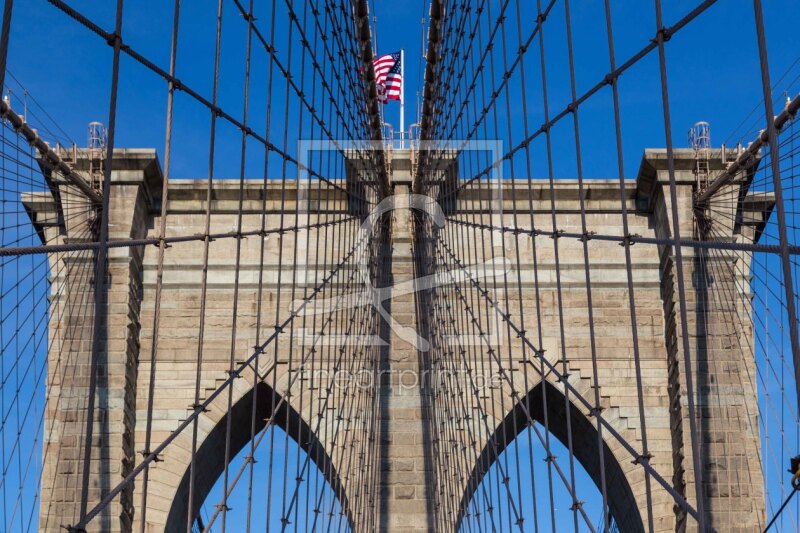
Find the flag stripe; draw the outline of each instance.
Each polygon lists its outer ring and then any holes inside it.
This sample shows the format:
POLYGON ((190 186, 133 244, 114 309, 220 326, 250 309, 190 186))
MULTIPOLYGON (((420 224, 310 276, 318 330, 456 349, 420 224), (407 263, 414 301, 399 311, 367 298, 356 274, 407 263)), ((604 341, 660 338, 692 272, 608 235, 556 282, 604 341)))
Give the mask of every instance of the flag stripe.
POLYGON ((378 101, 385 104, 390 100, 401 100, 402 86, 400 52, 390 53, 374 58, 373 64, 376 78, 375 80, 378 87, 378 101))

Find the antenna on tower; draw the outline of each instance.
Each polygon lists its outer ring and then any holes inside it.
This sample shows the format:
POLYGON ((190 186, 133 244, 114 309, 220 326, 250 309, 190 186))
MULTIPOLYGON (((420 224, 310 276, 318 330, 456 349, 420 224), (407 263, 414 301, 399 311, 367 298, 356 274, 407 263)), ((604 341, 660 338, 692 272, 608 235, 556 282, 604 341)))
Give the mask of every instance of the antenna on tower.
POLYGON ((105 149, 107 141, 107 131, 105 127, 102 123, 95 121, 88 123, 88 148, 91 150, 101 150, 105 149))
POLYGON ((688 132, 689 147, 694 150, 695 162, 695 172, 698 191, 706 187, 708 183, 709 173, 709 164, 711 144, 710 124, 704 121, 698 121, 688 132))
POLYGON ((105 151, 107 144, 107 130, 103 124, 96 121, 88 123, 88 140, 87 145, 88 151, 89 173, 93 187, 98 191, 102 191, 102 186, 104 169, 105 151))

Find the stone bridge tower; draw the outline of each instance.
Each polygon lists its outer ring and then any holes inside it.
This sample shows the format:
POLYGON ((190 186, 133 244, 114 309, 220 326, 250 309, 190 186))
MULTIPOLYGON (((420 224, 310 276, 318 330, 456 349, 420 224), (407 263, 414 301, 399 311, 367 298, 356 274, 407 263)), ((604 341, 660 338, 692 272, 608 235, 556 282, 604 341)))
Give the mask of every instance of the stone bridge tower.
MULTIPOLYGON (((694 503, 695 477, 691 457, 682 338, 689 338, 694 370, 706 509, 711 526, 721 531, 750 530, 764 518, 754 362, 747 293, 747 256, 735 252, 708 258, 700 248, 683 248, 689 330, 682 330, 677 307, 676 268, 671 239, 666 151, 646 150, 636 179, 624 183, 632 234, 661 240, 632 247, 644 398, 652 466, 682 495, 694 503), (725 305, 708 297, 710 285, 723 286, 738 296, 725 305)), ((157 247, 144 245, 111 249, 109 257, 109 308, 105 328, 93 446, 90 497, 94 503, 134 468, 143 450, 153 321, 157 247)), ((51 304, 49 372, 40 523, 42 531, 58 531, 76 515, 80 493, 82 434, 85 426, 94 280, 74 278, 88 255, 67 251, 50 257, 53 287, 67 286, 51 304)), ((433 501, 430 490, 432 440, 440 429, 429 416, 427 383, 414 379, 428 364, 426 357, 384 326, 381 330, 388 345, 381 363, 387 371, 380 383, 380 493, 372 505, 382 532, 433 531, 433 501)), ((193 401, 200 293, 202 239, 173 246, 164 267, 162 317, 153 406, 153 438, 156 443, 184 420, 193 401)), ((635 448, 641 444, 627 300, 626 267, 617 242, 591 241, 595 321, 602 329, 597 346, 603 417, 635 448)), ((162 172, 154 150, 115 150, 111 189, 110 239, 154 238, 159 224, 162 172)), ((209 272, 210 309, 201 379, 206 395, 225 381, 230 346, 232 274, 229 264, 235 240, 216 242, 209 272)), ((181 433, 150 471, 146 531, 182 531, 186 520, 191 437, 181 433)), ((234 448, 241 449, 248 441, 253 375, 234 381, 234 409, 229 414, 223 396, 201 417, 196 500, 201 502, 221 472, 225 452, 220 430, 232 417, 234 448)), ((561 238, 561 271, 568 321, 565 334, 570 384, 587 398, 593 396, 585 288, 577 266, 582 243, 561 238)), ((604 442, 611 511, 622 531, 644 531, 646 527, 644 473, 619 444, 607 435, 604 442)), ((316 414, 290 396, 291 413, 279 423, 299 436, 345 501, 358 488, 347 486, 348 464, 311 431, 316 414)), ((205 209, 205 181, 170 180, 167 235, 202 234, 205 209)), ((772 198, 748 194, 746 177, 720 193, 742 195, 730 216, 741 223, 714 239, 754 243, 772 208, 772 198)), ((393 211, 389 240, 383 248, 394 284, 415 278, 414 217, 403 208, 393 211)), ((28 194, 23 201, 38 230, 65 243, 81 242, 70 226, 76 205, 59 205, 60 196, 49 192, 28 194)), ((244 352, 252 349, 259 239, 242 240, 240 300, 236 346, 244 352)), ((590 227, 621 234, 618 180, 587 180, 585 198, 590 227)), ((553 252, 538 241, 545 356, 556 361, 561 350, 555 304, 553 252)), ((139 532, 140 485, 134 482, 92 525, 99 531, 139 532)), ((693 211, 694 155, 676 151, 678 201, 683 235, 703 239, 693 211)), ((545 414, 540 398, 547 396, 554 437, 564 439, 564 385, 550 377, 523 390, 538 420, 545 414)), ((575 426, 575 454, 592 478, 598 477, 597 440, 587 411, 575 402, 569 406, 575 426)), ((234 226, 239 197, 238 180, 215 180, 211 231, 227 232, 234 226)), ((577 181, 560 179, 555 183, 557 218, 561 231, 580 231, 577 181)), ((653 488, 652 519, 655 531, 684 530, 688 521, 665 490, 653 488)), ((473 444, 475 455, 495 460, 487 440, 526 426, 518 408, 503 393, 505 418, 489 421, 492 434, 473 444)), ((393 297, 391 314, 405 327, 424 326, 424 291, 393 297)), ((293 210, 302 196, 293 181, 283 193, 278 182, 267 187, 267 226, 277 226, 281 193, 293 210)), ((260 226, 262 183, 244 182, 244 229, 260 226)), ((411 189, 408 152, 393 153, 393 192, 401 196, 411 189)), ((528 208, 527 180, 525 188, 503 184, 505 219, 516 201, 520 212, 528 208)), ((482 476, 480 468, 453 473, 463 486, 462 500, 467 502, 482 476)), ((533 180, 534 212, 549 213, 549 184, 533 180)), ((297 246, 297 235, 281 239, 266 237, 269 254, 297 246)), ((277 263, 264 270, 270 299, 279 294, 277 263)), ((349 208, 344 194, 325 197, 326 210, 345 213, 349 208)), ((522 291, 532 307, 530 264, 522 264, 522 291)), ((282 393, 288 375, 275 359, 276 394, 282 393)), ((271 413, 266 383, 258 407, 261 421, 271 413)), ((528 258, 533 239, 520 239, 520 249, 528 258)), ((70 185, 51 175, 57 191, 70 185)), ((723 168, 719 157, 710 159, 710 169, 723 168)), ((452 209, 469 209, 469 201, 459 202, 452 209)))

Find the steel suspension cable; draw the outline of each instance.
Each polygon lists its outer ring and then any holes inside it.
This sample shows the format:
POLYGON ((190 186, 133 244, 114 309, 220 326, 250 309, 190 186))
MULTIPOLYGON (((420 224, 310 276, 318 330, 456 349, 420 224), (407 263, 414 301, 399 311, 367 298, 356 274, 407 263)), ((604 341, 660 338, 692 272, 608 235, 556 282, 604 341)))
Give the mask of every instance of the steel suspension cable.
POLYGON ((115 32, 112 37, 114 50, 111 77, 108 123, 108 133, 103 180, 103 195, 98 240, 100 244, 95 261, 94 316, 92 334, 92 346, 90 358, 89 383, 86 416, 86 425, 80 503, 80 523, 86 520, 88 506, 91 456, 95 420, 94 415, 98 374, 98 364, 108 326, 106 319, 108 299, 107 263, 111 180, 117 107, 123 14, 123 0, 116 0, 115 32))

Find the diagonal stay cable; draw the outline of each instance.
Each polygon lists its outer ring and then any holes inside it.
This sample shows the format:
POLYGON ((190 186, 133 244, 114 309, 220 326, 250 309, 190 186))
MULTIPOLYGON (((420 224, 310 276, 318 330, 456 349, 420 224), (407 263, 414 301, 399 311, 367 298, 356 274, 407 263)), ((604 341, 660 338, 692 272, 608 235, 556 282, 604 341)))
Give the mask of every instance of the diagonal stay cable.
MULTIPOLYGON (((479 337, 491 350, 491 345, 488 340, 488 336, 480 326, 479 321, 458 285, 457 281, 473 281, 469 274, 467 268, 461 267, 458 269, 446 270, 451 279, 448 284, 453 286, 456 294, 463 304, 471 322, 478 327, 479 337), (466 273, 466 276, 460 274, 457 279, 452 273, 457 270, 466 273)), ((547 460, 552 464, 560 478, 573 500, 576 500, 576 493, 575 486, 571 480, 565 475, 563 470, 559 465, 554 456, 548 443, 541 434, 534 424, 528 407, 523 408, 529 420, 530 427, 532 427, 540 442, 551 459, 547 460)), ((595 531, 584 509, 581 505, 575 510, 580 512, 588 528, 595 531)), ((494 437, 489 437, 489 444, 495 457, 499 456, 501 452, 497 447, 494 437)), ((512 387, 511 395, 518 400, 518 394, 511 380, 507 378, 507 380, 512 387)), ((506 370, 500 365, 498 371, 501 376, 506 378, 506 370)), ((478 391, 473 383, 473 391, 476 395, 478 391)), ((463 513, 464 506, 461 506, 458 512, 463 513)), ((472 372, 468 373, 472 384, 472 372)), ((459 515, 457 523, 464 517, 459 515)), ((493 350, 488 352, 497 357, 493 350)), ((441 245, 449 252, 446 245, 441 245)), ((488 435, 493 435, 490 431, 488 435)), ((496 362, 500 363, 499 358, 496 362)), ((510 321, 506 321, 510 325, 510 321)), ((503 477, 506 477, 503 472, 503 477)))
MULTIPOLYGON (((231 495, 239 480, 243 474, 248 464, 251 464, 252 453, 257 449, 267 432, 273 425, 276 418, 273 414, 277 413, 283 404, 279 403, 273 409, 272 414, 268 419, 265 425, 259 431, 259 433, 253 441, 253 447, 250 456, 244 460, 242 465, 233 477, 231 482, 227 487, 223 494, 223 502, 231 495)), ((306 358, 315 353, 315 346, 320 340, 324 338, 324 330, 334 322, 334 315, 330 314, 325 322, 322 326, 320 335, 315 335, 315 339, 306 358)), ((217 506, 216 510, 206 523, 206 531, 211 531, 211 528, 219 515, 224 510, 225 504, 217 506)), ((353 269, 347 282, 348 284, 357 277, 357 269, 353 269)), ((307 453, 305 460, 307 463, 311 458, 311 453, 307 453)), ((319 435, 319 429, 320 420, 314 433, 319 435)), ((340 351, 339 362, 344 354, 340 351)), ((341 294, 340 299, 348 295, 346 294, 341 294)), ((298 371, 296 375, 300 376, 302 374, 298 371)), ((291 383, 287 386, 287 390, 291 387, 291 383)), ((349 327, 353 327, 351 323, 349 327)))
MULTIPOLYGON (((514 155, 541 135, 552 128, 560 121, 604 87, 609 85, 651 52, 657 48, 657 35, 643 48, 618 67, 610 71, 595 85, 576 99, 571 101, 564 109, 550 119, 541 124, 539 128, 517 144, 505 154, 474 176, 463 181, 461 185, 442 198, 453 196, 482 176, 488 176, 491 171, 501 165, 507 160, 512 160, 514 155)), ((686 26, 714 4, 718 0, 705 0, 671 27, 666 27, 658 33, 669 38, 686 26)))
POLYGON ((171 74, 135 50, 131 46, 124 43, 121 38, 112 33, 105 30, 86 16, 62 0, 46 0, 50 3, 107 42, 113 43, 119 37, 121 52, 138 62, 166 81, 172 83, 175 90, 182 91, 244 133, 277 154, 286 161, 306 171, 311 175, 327 183, 350 197, 355 196, 352 192, 339 185, 329 178, 321 175, 312 169, 305 168, 303 164, 286 151, 279 148, 264 137, 250 128, 245 126, 241 121, 220 107, 214 104, 179 79, 175 75, 171 74))
MULTIPOLYGON (((230 386, 255 359, 257 354, 261 352, 276 339, 285 328, 290 325, 300 313, 338 274, 364 242, 365 237, 361 237, 343 258, 301 304, 298 308, 292 311, 289 317, 279 324, 271 335, 245 360, 239 364, 219 386, 201 404, 196 407, 190 415, 157 446, 119 483, 104 496, 84 517, 79 523, 73 526, 77 529, 83 528, 95 517, 146 468, 152 463, 165 448, 209 406, 212 402, 230 386)), ((287 400, 281 399, 276 409, 287 400)), ((297 379, 298 373, 291 380, 297 379)))
MULTIPOLYGON (((505 321, 507 321, 514 332, 534 353, 545 365, 548 369, 575 397, 590 413, 592 409, 592 404, 584 398, 576 388, 564 378, 555 365, 546 359, 542 350, 534 346, 520 327, 508 320, 508 316, 491 297, 488 290, 482 288, 480 282, 472 277, 467 270, 466 275, 481 296, 487 301, 488 305, 496 310, 505 321)), ((598 416, 604 427, 634 459, 635 463, 642 466, 673 498, 676 504, 695 518, 699 518, 697 512, 649 463, 648 459, 639 454, 633 447, 608 421, 603 418, 602 414, 593 412, 593 416, 598 416)), ((466 270, 466 265, 459 259, 447 245, 441 244, 448 253, 453 261, 462 268, 466 270)))

